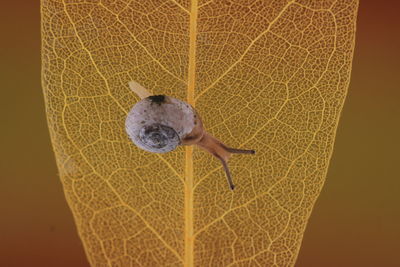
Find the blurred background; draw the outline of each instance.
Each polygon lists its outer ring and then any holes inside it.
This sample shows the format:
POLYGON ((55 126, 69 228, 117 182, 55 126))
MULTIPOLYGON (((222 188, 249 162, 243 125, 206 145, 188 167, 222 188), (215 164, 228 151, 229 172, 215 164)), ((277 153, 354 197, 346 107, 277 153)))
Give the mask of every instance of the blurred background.
MULTIPOLYGON (((400 141, 400 27, 398 11, 400 7, 399 1, 384 1, 360 0, 352 76, 349 91, 338 129, 334 152, 325 185, 315 207, 307 228, 296 266, 300 267, 319 266, 353 266, 400 266, 400 170, 400 141)), ((40 78, 40 14, 39 1, 27 1, 17 0, 2 3, 0 10, 0 31, 1 35, 0 50, 0 123, 0 266, 14 267, 29 266, 71 266, 78 267, 89 266, 75 228, 72 215, 65 200, 49 138, 40 78)))

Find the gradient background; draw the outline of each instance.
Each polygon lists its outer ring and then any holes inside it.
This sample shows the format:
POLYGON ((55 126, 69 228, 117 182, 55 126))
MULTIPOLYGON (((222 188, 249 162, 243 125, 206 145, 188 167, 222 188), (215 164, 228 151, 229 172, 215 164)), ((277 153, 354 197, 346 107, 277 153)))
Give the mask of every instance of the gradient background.
MULTIPOLYGON (((311 217, 296 266, 300 267, 311 266, 400 266, 400 141, 400 25, 399 20, 400 1, 360 0, 353 70, 349 92, 342 115, 336 139, 335 148, 326 183, 311 217)), ((1 3, 0 12, 0 95, 0 266, 58 266, 82 267, 88 264, 74 225, 72 215, 66 203, 58 176, 46 122, 43 97, 40 81, 40 16, 39 1, 27 1, 15 0, 1 3)))

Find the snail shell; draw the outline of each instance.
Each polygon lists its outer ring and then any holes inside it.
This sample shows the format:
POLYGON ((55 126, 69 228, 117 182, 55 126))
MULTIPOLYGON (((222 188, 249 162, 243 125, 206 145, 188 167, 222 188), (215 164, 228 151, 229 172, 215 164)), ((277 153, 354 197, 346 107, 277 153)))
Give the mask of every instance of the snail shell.
POLYGON ((165 153, 174 150, 177 146, 182 144, 182 139, 190 133, 191 133, 196 124, 196 112, 191 105, 173 97, 162 95, 154 95, 145 98, 138 102, 134 106, 130 111, 125 122, 126 130, 131 140, 140 148, 147 151, 155 153, 165 153))

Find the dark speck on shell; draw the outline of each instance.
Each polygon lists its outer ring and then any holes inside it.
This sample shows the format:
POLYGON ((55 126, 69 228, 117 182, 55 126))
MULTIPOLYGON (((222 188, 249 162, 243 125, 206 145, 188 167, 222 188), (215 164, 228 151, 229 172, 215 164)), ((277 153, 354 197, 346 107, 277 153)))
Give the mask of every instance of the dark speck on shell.
POLYGON ((149 100, 150 99, 152 103, 156 103, 160 105, 165 102, 165 95, 152 95, 154 96, 149 96, 149 100))

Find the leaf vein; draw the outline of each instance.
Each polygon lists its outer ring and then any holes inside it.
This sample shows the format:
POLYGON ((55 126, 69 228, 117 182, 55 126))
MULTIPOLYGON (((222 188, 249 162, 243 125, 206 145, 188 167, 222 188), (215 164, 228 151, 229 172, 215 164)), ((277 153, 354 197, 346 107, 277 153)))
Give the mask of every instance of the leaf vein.
MULTIPOLYGON (((115 194, 121 204, 135 213, 153 233, 164 245, 168 249, 182 262, 183 262, 181 257, 174 248, 172 248, 152 226, 142 217, 140 213, 139 213, 124 201, 121 198, 114 188, 107 179, 103 179, 112 192, 115 194)), ((72 137, 70 136, 66 127, 65 119, 66 98, 65 96, 64 103, 64 107, 62 116, 64 128, 66 132, 67 137, 70 141, 80 153, 82 157, 88 165, 93 171, 96 174, 100 177, 102 177, 96 170, 94 166, 90 162, 74 142, 72 137)), ((108 82, 98 69, 96 64, 93 59, 89 50, 84 46, 82 41, 77 32, 76 27, 71 18, 67 10, 65 1, 63 0, 62 2, 64 6, 64 10, 70 22, 73 27, 77 37, 79 40, 84 50, 88 53, 90 57, 92 62, 96 68, 97 71, 100 75, 105 81, 109 90, 108 82)), ((110 94, 110 95, 114 100, 119 105, 122 110, 126 112, 116 99, 110 94)))
POLYGON ((275 19, 271 21, 266 30, 259 34, 250 44, 245 50, 241 56, 221 75, 213 82, 196 96, 195 101, 196 101, 209 90, 216 84, 232 70, 237 64, 241 62, 248 52, 257 41, 263 36, 267 33, 270 32, 272 25, 274 25, 283 14, 288 8, 295 0, 290 0, 285 6, 276 17, 275 19))

